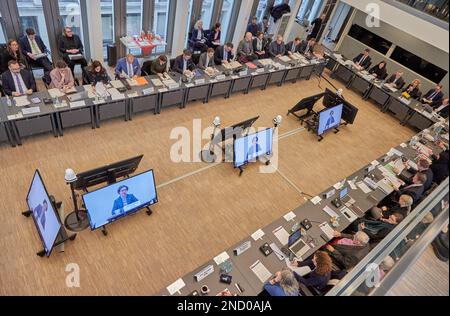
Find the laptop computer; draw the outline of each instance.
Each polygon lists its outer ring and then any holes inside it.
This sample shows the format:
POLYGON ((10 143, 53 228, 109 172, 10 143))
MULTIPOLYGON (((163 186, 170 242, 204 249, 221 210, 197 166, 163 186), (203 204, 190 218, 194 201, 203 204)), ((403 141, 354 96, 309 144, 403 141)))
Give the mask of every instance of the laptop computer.
POLYGON ((83 92, 76 93, 69 95, 67 95, 67 99, 68 98, 70 102, 74 102, 84 100, 88 98, 89 98, 87 90, 83 92))
POLYGON ((296 257, 297 258, 302 258, 311 248, 310 246, 305 243, 301 237, 302 237, 302 233, 300 229, 295 232, 289 236, 287 248, 283 247, 282 252, 286 255, 292 258, 292 255, 296 257))

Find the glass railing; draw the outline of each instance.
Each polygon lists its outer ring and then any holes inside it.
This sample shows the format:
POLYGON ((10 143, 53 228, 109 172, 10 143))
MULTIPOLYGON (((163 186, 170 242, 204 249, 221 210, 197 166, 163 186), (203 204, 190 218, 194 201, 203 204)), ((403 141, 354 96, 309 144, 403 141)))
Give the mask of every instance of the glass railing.
POLYGON ((385 295, 390 289, 400 278, 410 265, 414 263, 417 259, 434 240, 444 227, 448 225, 449 221, 449 179, 447 179, 416 207, 414 211, 400 224, 380 243, 351 271, 326 295, 329 296, 356 296, 385 295))
POLYGON ((429 22, 448 29, 449 17, 449 0, 382 0, 388 3, 421 18, 429 21, 429 22))

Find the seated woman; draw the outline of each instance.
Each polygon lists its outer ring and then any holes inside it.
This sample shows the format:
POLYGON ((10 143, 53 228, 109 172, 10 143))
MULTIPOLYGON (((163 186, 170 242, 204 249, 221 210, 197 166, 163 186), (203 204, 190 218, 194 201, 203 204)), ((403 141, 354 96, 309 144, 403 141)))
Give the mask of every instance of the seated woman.
POLYGON ((325 290, 331 277, 332 267, 332 260, 327 252, 319 251, 314 254, 313 259, 302 262, 296 261, 292 264, 295 266, 302 267, 308 266, 312 271, 307 277, 303 277, 294 272, 295 277, 299 283, 303 284, 308 287, 313 287, 320 291, 325 290))
POLYGON ((209 39, 208 43, 209 47, 213 48, 214 50, 218 47, 221 46, 221 23, 216 23, 213 29, 210 33, 209 39))
POLYGON ((105 84, 110 82, 111 80, 106 70, 100 61, 93 61, 91 65, 86 70, 88 78, 90 84, 95 85, 100 82, 105 83, 105 84))
POLYGON ((374 76, 378 79, 384 80, 386 78, 387 74, 387 64, 385 61, 381 61, 378 65, 376 65, 369 70, 369 73, 374 76))
POLYGON ((325 52, 323 46, 318 43, 316 43, 313 48, 313 56, 316 58, 320 59, 324 59, 325 57, 325 52))
POLYGON ((273 278, 268 281, 264 284, 264 289, 272 296, 299 296, 299 286, 293 272, 287 268, 284 268, 281 272, 277 272, 273 278))
POLYGON ((28 68, 28 64, 26 59, 24 55, 22 54, 21 49, 19 43, 15 40, 9 40, 7 44, 6 50, 3 50, 0 56, 0 74, 2 74, 7 71, 9 70, 8 65, 9 61, 13 60, 17 61, 20 65, 22 69, 27 68, 28 68))
POLYGON ((169 74, 167 74, 168 63, 168 59, 166 55, 160 55, 159 57, 152 62, 150 69, 150 75, 157 75, 160 77, 165 77, 169 74))
POLYGON ((421 84, 421 82, 419 79, 415 79, 412 83, 407 86, 407 87, 401 92, 406 93, 412 98, 418 100, 421 96, 420 88, 421 84))
POLYGON ((204 34, 203 26, 203 22, 200 19, 195 25, 192 34, 191 41, 194 50, 200 50, 202 53, 207 51, 208 46, 205 44, 207 43, 207 39, 204 34))
POLYGON ((56 68, 50 72, 51 81, 50 88, 54 88, 58 89, 62 92, 66 93, 75 86, 74 78, 71 70, 66 63, 62 59, 56 63, 56 68))

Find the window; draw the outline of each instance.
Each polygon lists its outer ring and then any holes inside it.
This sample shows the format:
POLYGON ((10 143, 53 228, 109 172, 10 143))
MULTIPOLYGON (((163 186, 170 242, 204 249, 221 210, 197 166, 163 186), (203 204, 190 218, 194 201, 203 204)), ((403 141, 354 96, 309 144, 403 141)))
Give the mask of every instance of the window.
POLYGON ((62 27, 68 26, 72 28, 73 33, 79 36, 82 42, 84 43, 83 28, 82 29, 83 22, 82 24, 81 7, 80 0, 58 0, 59 10, 61 18, 62 27))
POLYGON ((43 39, 44 43, 48 46, 49 40, 45 20, 42 2, 41 0, 23 0, 17 2, 17 6, 19 14, 19 18, 21 29, 21 33, 24 34, 27 28, 33 28, 38 35, 43 39))
MULTIPOLYGON (((169 10, 170 0, 155 0, 155 6, 153 22, 153 32, 160 36, 167 41, 168 35, 168 28, 169 10)), ((155 52, 157 53, 161 53, 165 51, 166 47, 162 46, 158 46, 155 52)))
POLYGON ((102 29, 103 45, 104 57, 106 60, 107 54, 107 45, 114 43, 115 39, 114 20, 114 0, 101 0, 101 9, 102 29))
POLYGON ((440 83, 447 74, 447 71, 417 56, 412 53, 407 51, 400 47, 396 47, 390 58, 417 73, 435 83, 440 83))
POLYGON ((320 8, 321 10, 323 4, 323 0, 303 0, 297 14, 297 19, 301 22, 307 21, 311 22, 317 18, 320 14, 320 8))
POLYGON ((348 35, 375 50, 385 55, 386 55, 392 45, 391 42, 369 31, 358 25, 354 24, 349 31, 348 35))
POLYGON ((203 22, 203 26, 204 30, 206 30, 210 29, 215 0, 203 0, 201 12, 201 18, 200 18, 203 22))
POLYGON ((186 28, 187 29, 185 43, 185 47, 189 46, 188 45, 188 40, 189 34, 191 31, 191 26, 190 28, 192 16, 193 10, 193 0, 189 0, 189 7, 188 18, 186 28))
POLYGON ((138 35, 141 33, 143 24, 142 22, 143 0, 126 0, 126 31, 128 36, 138 35))
POLYGON ((227 35, 229 31, 231 18, 232 18, 231 15, 233 11, 235 1, 233 0, 224 0, 221 12, 220 18, 220 22, 222 26, 222 30, 221 41, 224 44, 227 39, 227 35))
POLYGON ((0 12, 0 43, 6 43, 6 38, 4 30, 5 29, 4 24, 4 23, 3 19, 0 12))

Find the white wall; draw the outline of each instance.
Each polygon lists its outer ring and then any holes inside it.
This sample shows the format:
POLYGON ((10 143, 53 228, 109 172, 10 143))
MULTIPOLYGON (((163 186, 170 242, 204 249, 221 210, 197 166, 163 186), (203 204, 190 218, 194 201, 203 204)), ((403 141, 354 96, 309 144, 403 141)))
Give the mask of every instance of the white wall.
POLYGON ((87 16, 89 28, 89 36, 91 59, 96 60, 103 61, 103 45, 102 22, 101 15, 101 11, 100 0, 89 0, 89 7, 87 11, 87 16))
POLYGON ((187 31, 186 26, 188 22, 189 1, 185 0, 177 0, 175 20, 173 39, 172 54, 172 58, 181 55, 185 47, 185 42, 187 31))
POLYGON ((235 31, 232 42, 234 44, 235 50, 238 46, 240 41, 244 38, 248 23, 249 23, 249 18, 252 10, 253 2, 248 0, 243 0, 241 4, 241 9, 240 7, 239 15, 236 26, 235 31))
POLYGON ((380 0, 342 0, 342 2, 346 3, 366 13, 371 13, 367 10, 367 6, 374 4, 380 8, 380 19, 385 22, 415 37, 440 49, 448 53, 449 51, 449 35, 448 31, 410 14, 380 0))

